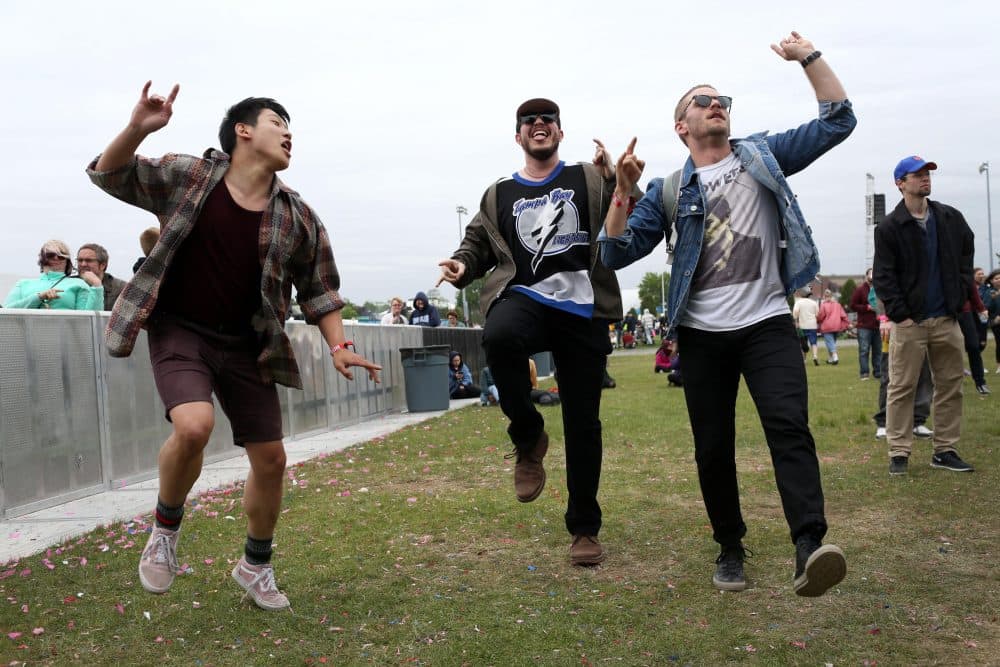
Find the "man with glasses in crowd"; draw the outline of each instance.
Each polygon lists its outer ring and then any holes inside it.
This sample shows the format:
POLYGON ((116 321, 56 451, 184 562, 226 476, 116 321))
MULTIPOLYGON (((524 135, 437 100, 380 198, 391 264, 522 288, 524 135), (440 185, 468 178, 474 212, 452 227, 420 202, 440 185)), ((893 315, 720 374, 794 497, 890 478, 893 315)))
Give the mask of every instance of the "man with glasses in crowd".
MULTIPOLYGON (((675 109, 675 131, 691 153, 683 168, 667 179, 653 179, 630 215, 625 207, 611 207, 601 239, 602 260, 611 268, 621 268, 650 253, 665 235, 673 245, 673 267, 668 302, 668 336, 676 335, 683 354, 685 396, 694 438, 699 481, 715 540, 722 546, 712 583, 721 590, 744 590, 745 525, 740 509, 735 460, 735 406, 741 373, 756 405, 772 457, 779 492, 796 551, 795 593, 818 597, 844 578, 847 563, 839 547, 821 544, 827 528, 816 447, 809 428, 806 374, 786 296, 813 280, 819 268, 817 249, 786 178, 806 167, 850 134, 857 122, 841 82, 809 40, 794 32, 772 48, 783 59, 801 64, 819 102, 819 118, 774 136, 761 133, 742 139, 730 139, 731 98, 702 83, 683 94, 675 109)), ((616 199, 625 198, 642 173, 644 162, 634 155, 635 138, 618 162, 616 199)))
POLYGON ((526 100, 516 111, 515 142, 523 149, 525 164, 518 172, 491 185, 482 198, 480 210, 469 224, 460 247, 450 258, 441 262, 441 279, 461 288, 492 270, 481 291, 481 309, 485 317, 483 342, 503 413, 511 420, 507 431, 514 445, 514 486, 519 502, 533 502, 543 490, 546 479, 543 460, 550 445, 543 418, 532 403, 528 358, 532 354, 551 349, 558 372, 565 439, 568 497, 565 522, 572 539, 569 553, 572 565, 593 566, 605 560, 605 551, 598 539, 602 514, 597 499, 602 457, 602 439, 599 409, 606 358, 611 351, 607 325, 622 318, 620 290, 614 273, 599 263, 596 238, 616 187, 611 156, 597 139, 594 164, 568 165, 559 159, 558 149, 563 136, 559 107, 549 99, 526 100))
POLYGON ((85 274, 90 273, 99 279, 104 288, 104 295, 103 310, 108 311, 112 310, 116 300, 126 284, 123 280, 116 278, 107 271, 109 260, 109 254, 104 247, 96 243, 88 243, 81 246, 77 253, 77 268, 81 277, 85 279, 85 274))

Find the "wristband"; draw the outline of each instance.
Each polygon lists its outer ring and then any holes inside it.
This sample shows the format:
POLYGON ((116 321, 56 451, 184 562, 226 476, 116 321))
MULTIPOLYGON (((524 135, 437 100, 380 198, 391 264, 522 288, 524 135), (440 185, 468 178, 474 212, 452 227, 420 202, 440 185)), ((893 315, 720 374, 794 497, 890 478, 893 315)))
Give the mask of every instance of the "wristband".
POLYGON ((802 60, 801 59, 800 63, 804 69, 810 64, 822 56, 821 51, 816 50, 811 53, 802 60))
POLYGON ((330 347, 330 353, 334 354, 339 351, 350 348, 353 350, 355 346, 353 341, 347 340, 342 343, 336 344, 330 347))
POLYGON ((624 206, 627 208, 627 213, 631 214, 635 206, 635 198, 630 195, 627 201, 620 198, 615 191, 612 196, 612 205, 616 208, 620 208, 624 206))

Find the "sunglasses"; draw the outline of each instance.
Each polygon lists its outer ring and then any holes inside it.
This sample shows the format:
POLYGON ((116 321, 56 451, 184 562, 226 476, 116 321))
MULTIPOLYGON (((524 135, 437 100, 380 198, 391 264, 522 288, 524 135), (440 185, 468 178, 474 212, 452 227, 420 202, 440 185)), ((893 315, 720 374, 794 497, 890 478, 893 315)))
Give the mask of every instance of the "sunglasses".
POLYGON ((554 113, 538 113, 534 114, 529 114, 518 117, 521 125, 533 125, 539 117, 544 123, 554 123, 558 121, 558 114, 554 113))
POLYGON ((718 102, 721 107, 728 112, 732 106, 732 97, 723 95, 717 96, 713 96, 702 94, 692 96, 692 97, 684 111, 686 112, 691 105, 693 103, 702 108, 708 108, 711 104, 713 100, 718 102))
POLYGON ((51 261, 57 259, 69 259, 60 253, 50 252, 44 252, 43 257, 45 261, 51 261))

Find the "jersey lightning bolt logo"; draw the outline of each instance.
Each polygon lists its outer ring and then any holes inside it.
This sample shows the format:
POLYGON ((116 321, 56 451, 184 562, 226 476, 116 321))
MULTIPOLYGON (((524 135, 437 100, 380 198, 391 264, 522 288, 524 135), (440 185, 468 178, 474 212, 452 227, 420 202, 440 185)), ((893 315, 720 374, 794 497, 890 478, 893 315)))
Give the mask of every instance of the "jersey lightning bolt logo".
POLYGON ((563 215, 565 200, 560 200, 554 206, 550 203, 543 208, 536 221, 530 233, 531 237, 535 240, 538 245, 537 250, 531 262, 532 271, 537 273, 537 268, 544 256, 545 250, 559 229, 558 224, 563 215))

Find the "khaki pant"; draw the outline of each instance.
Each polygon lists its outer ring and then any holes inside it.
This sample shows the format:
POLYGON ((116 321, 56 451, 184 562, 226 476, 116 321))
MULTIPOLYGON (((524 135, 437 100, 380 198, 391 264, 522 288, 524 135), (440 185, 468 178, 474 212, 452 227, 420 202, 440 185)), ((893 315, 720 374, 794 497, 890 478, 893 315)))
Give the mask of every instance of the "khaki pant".
POLYGON ((959 439, 961 426, 964 339, 957 321, 950 317, 936 317, 906 327, 894 323, 890 343, 890 376, 887 399, 886 432, 890 457, 911 455, 913 437, 913 409, 914 397, 922 365, 926 356, 930 366, 934 388, 932 408, 934 430, 933 447, 935 454, 954 450, 959 439))

